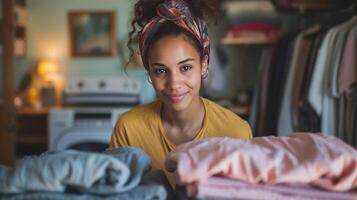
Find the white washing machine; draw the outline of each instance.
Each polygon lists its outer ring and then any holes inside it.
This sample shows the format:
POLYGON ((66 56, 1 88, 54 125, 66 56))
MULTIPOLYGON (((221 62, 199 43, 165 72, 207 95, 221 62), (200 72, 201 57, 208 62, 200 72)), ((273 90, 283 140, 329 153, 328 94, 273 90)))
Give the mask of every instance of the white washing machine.
POLYGON ((104 109, 100 108, 88 108, 84 109, 78 108, 72 108, 52 109, 49 114, 49 150, 52 151, 68 149, 72 149, 88 151, 95 151, 100 152, 104 150, 108 147, 110 141, 113 128, 119 116, 130 109, 129 107, 125 108, 104 109))
POLYGON ((150 101, 155 97, 154 90, 148 90, 145 86, 148 82, 143 80, 143 78, 123 76, 79 76, 75 77, 68 77, 65 82, 63 101, 64 107, 50 110, 48 122, 49 135, 48 144, 48 149, 51 151, 56 150, 73 149, 91 151, 102 151, 106 149, 110 141, 113 128, 119 116, 134 106, 140 104, 150 101), (153 91, 144 95, 144 91, 153 91))

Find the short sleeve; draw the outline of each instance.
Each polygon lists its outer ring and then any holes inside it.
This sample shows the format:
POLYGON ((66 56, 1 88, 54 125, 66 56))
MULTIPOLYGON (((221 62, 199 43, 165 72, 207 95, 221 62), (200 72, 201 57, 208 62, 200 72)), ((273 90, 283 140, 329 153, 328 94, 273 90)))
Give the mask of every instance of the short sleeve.
POLYGON ((251 128, 248 122, 246 120, 245 123, 246 128, 245 128, 247 131, 248 136, 248 140, 254 139, 253 138, 253 136, 251 128))
POLYGON ((122 119, 123 118, 119 118, 119 119, 114 127, 112 132, 111 141, 109 147, 110 149, 117 148, 125 146, 129 146, 129 140, 128 142, 127 132, 125 128, 125 124, 122 119))

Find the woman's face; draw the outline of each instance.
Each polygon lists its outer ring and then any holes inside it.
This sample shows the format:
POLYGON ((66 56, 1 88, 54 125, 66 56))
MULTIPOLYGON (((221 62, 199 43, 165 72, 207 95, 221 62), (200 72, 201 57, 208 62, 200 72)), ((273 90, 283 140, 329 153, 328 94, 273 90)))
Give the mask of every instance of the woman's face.
POLYGON ((189 42, 185 40, 184 36, 166 36, 155 42, 151 47, 148 59, 149 67, 149 74, 157 94, 167 107, 174 110, 179 111, 187 109, 193 101, 199 100, 199 92, 201 85, 201 76, 207 69, 207 57, 201 60, 200 55, 194 47, 189 42))

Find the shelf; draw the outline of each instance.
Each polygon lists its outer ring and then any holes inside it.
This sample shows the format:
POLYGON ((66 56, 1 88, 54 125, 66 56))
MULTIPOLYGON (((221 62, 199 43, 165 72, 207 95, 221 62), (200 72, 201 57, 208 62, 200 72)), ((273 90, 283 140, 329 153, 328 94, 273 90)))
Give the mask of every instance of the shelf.
POLYGON ((325 2, 327 3, 315 2, 310 2, 304 1, 306 2, 293 2, 288 5, 276 5, 277 11, 280 13, 296 13, 300 14, 305 13, 312 13, 312 14, 317 12, 326 11, 333 9, 336 5, 333 4, 333 3, 326 1, 325 2))
POLYGON ((43 152, 47 150, 48 138, 48 115, 49 109, 45 108, 37 109, 29 107, 25 107, 16 111, 16 125, 17 123, 15 143, 16 149, 16 156, 20 157, 24 155, 34 155, 43 152))
POLYGON ((278 39, 274 39, 258 38, 228 38, 226 37, 221 39, 221 43, 225 45, 257 45, 274 44, 277 40, 278 39))
POLYGON ((294 8, 301 10, 325 10, 329 8, 331 8, 331 5, 330 4, 326 4, 324 5, 320 3, 306 2, 308 3, 300 3, 296 2, 291 4, 291 7, 294 8))
POLYGON ((19 115, 47 115, 49 111, 49 108, 42 108, 38 109, 32 108, 23 108, 17 111, 18 116, 19 115))
POLYGON ((17 144, 40 144, 47 145, 47 139, 46 137, 36 136, 28 136, 20 135, 22 136, 18 136, 16 140, 17 144))

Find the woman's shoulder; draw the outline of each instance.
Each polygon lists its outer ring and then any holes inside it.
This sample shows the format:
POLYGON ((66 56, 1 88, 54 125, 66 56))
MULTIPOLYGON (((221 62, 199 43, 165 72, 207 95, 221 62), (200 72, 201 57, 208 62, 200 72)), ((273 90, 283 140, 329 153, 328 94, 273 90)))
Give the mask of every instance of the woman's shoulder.
POLYGON ((235 119, 233 120, 239 119, 245 121, 242 119, 236 114, 230 110, 222 106, 211 100, 204 98, 202 98, 206 109, 209 114, 217 117, 221 117, 235 119))
POLYGON ((151 117, 158 113, 158 112, 160 108, 161 104, 159 100, 155 100, 151 102, 146 104, 136 106, 133 108, 122 114, 119 119, 121 121, 126 121, 124 122, 131 121, 135 121, 146 120, 146 119, 151 117))
POLYGON ((247 121, 243 119, 235 113, 228 109, 218 104, 211 100, 203 98, 204 103, 207 111, 207 114, 209 121, 216 121, 223 122, 227 125, 243 126, 247 126, 248 124, 248 122, 247 121))
POLYGON ((228 131, 224 133, 231 134, 226 136, 229 136, 250 139, 252 138, 252 135, 250 127, 248 122, 240 117, 238 115, 224 107, 210 100, 206 99, 204 99, 204 103, 206 107, 207 111, 207 120, 206 118, 208 126, 215 132, 216 130, 217 132, 226 131, 228 131))

